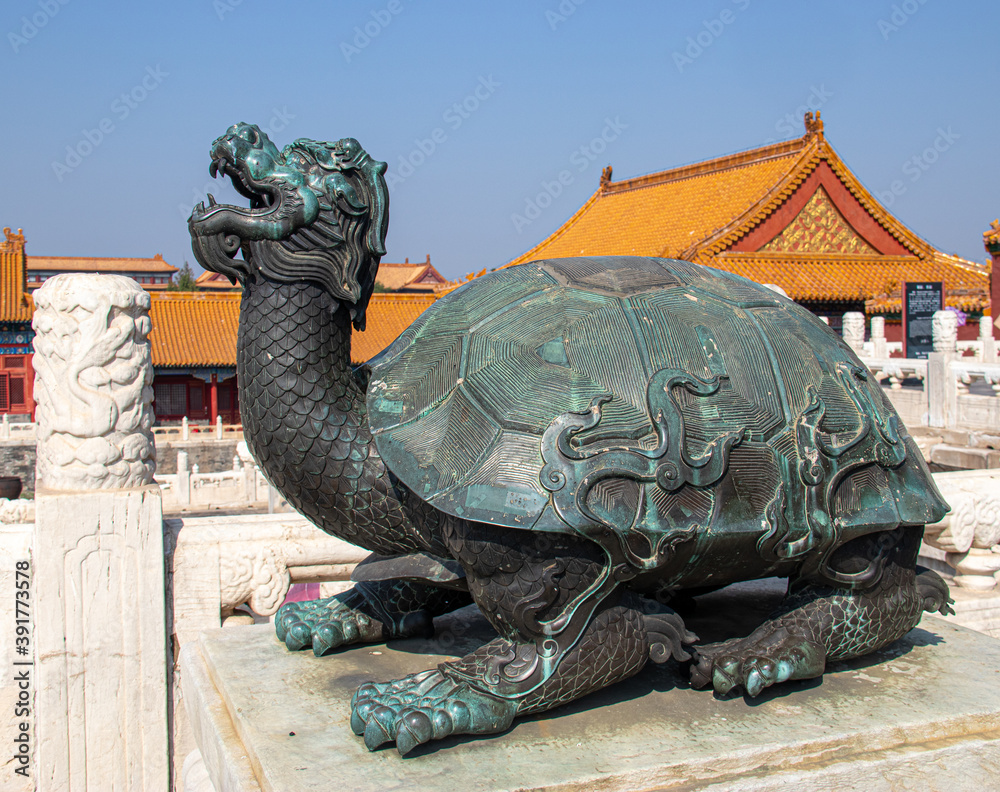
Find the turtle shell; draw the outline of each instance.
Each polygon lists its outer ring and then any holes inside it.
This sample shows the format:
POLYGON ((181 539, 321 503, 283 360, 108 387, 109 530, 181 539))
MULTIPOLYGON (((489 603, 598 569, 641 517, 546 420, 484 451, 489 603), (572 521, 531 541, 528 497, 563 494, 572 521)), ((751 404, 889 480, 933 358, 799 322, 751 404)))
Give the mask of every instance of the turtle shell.
POLYGON ((758 549, 775 557, 800 555, 824 537, 854 533, 939 520, 946 508, 922 459, 878 385, 842 340, 807 310, 771 290, 733 274, 678 260, 626 257, 548 259, 499 270, 472 280, 435 303, 370 365, 369 420, 377 447, 386 464, 414 493, 445 513, 473 520, 543 531, 586 531, 596 526, 654 537, 708 528, 719 522, 760 537, 758 549))

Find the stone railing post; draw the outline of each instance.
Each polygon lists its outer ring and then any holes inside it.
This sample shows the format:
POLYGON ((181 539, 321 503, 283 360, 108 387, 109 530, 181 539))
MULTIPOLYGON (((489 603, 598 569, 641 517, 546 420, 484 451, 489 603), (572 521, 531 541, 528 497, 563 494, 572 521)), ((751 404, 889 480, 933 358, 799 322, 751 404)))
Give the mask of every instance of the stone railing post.
POLYGON ((957 414, 957 391, 950 365, 957 355, 957 317, 954 311, 941 310, 934 313, 932 321, 932 334, 934 351, 928 355, 927 379, 925 385, 928 401, 928 424, 933 427, 951 427, 955 421, 957 414))
POLYGON ((237 445, 237 454, 242 464, 244 487, 244 495, 246 500, 251 503, 255 502, 257 498, 257 472, 256 465, 248 449, 245 441, 240 441, 237 445))
POLYGON ((997 342, 993 337, 991 316, 982 316, 979 321, 979 339, 981 343, 981 361, 987 363, 993 363, 997 362, 997 342))
POLYGON ((189 423, 187 416, 183 416, 181 424, 181 439, 184 441, 188 441, 190 438, 189 423))
POLYGON ((843 338, 846 344, 859 356, 863 354, 865 331, 865 318, 863 313, 857 312, 846 312, 843 316, 843 338))
POLYGON ((9 418, 7 413, 4 413, 0 419, 0 440, 6 440, 10 439, 10 433, 9 418))
POLYGON ((873 347, 873 357, 877 359, 883 359, 889 357, 887 342, 885 335, 885 318, 882 316, 874 316, 871 320, 871 339, 873 347))
POLYGON ((159 488, 152 484, 155 460, 152 430, 149 295, 128 277, 64 274, 49 279, 34 295, 35 398, 38 402, 36 504, 34 534, 36 705, 36 769, 39 788, 51 792, 90 790, 165 792, 169 789, 167 653, 162 516, 159 488))
POLYGON ((221 416, 217 416, 215 426, 216 439, 221 440, 223 439, 223 422, 221 416))
POLYGON ((177 491, 176 495, 178 504, 185 505, 191 503, 191 485, 190 472, 188 466, 189 454, 185 451, 178 451, 177 458, 177 491))

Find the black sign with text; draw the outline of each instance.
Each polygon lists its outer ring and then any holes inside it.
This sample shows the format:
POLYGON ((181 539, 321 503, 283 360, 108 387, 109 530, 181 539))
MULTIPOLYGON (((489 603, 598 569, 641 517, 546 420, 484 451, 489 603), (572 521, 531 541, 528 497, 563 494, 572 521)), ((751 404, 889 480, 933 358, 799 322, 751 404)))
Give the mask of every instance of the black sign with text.
POLYGON ((915 358, 926 359, 933 350, 932 331, 932 319, 935 312, 943 309, 943 282, 904 282, 902 286, 902 320, 904 351, 905 358, 915 358))

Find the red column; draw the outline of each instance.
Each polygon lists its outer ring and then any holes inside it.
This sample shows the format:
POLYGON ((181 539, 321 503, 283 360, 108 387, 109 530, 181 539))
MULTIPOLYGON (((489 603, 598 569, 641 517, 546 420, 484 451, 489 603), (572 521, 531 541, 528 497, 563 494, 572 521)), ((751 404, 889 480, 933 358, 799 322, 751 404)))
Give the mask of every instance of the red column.
POLYGON ((217 374, 213 373, 211 377, 210 394, 210 421, 213 426, 216 423, 218 415, 218 387, 217 374))

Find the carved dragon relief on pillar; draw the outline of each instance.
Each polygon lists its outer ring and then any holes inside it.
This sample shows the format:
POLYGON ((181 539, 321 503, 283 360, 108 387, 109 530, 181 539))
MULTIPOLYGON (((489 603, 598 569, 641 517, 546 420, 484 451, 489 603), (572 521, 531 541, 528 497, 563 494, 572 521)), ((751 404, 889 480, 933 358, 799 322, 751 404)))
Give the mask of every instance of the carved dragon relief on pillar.
POLYGON ((148 337, 151 327, 149 316, 150 296, 131 279, 119 276, 76 274, 55 275, 34 293, 35 397, 38 403, 37 477, 40 484, 53 489, 115 489, 151 484, 155 467, 152 400, 152 372, 148 337))

